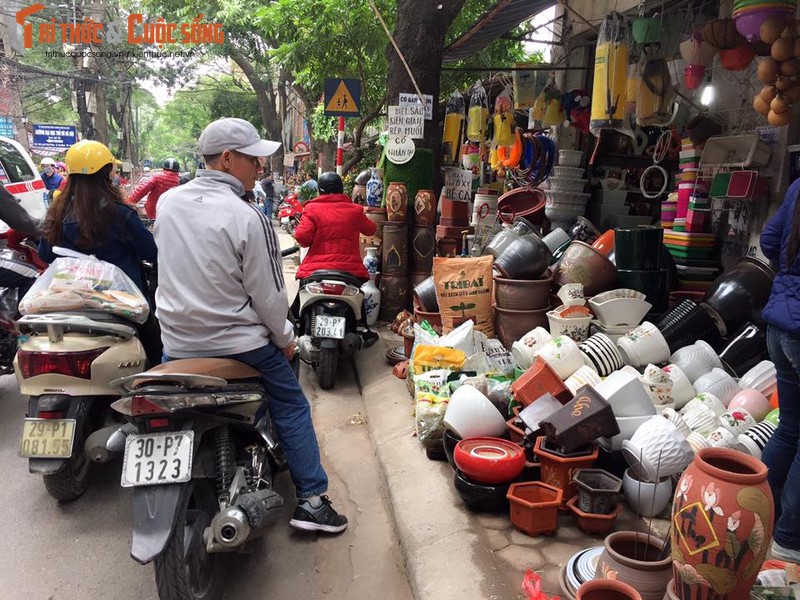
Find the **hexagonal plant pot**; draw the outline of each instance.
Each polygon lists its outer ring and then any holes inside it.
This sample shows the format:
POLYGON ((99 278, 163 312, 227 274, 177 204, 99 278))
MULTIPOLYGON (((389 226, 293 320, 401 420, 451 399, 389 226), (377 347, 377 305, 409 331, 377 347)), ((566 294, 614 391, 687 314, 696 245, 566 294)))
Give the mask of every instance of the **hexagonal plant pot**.
POLYGON ((584 513, 609 514, 613 510, 616 498, 621 491, 622 483, 621 479, 602 469, 578 469, 574 472, 572 480, 578 490, 578 506, 584 513))
POLYGON ((526 482, 524 483, 515 483, 510 486, 507 496, 510 503, 510 518, 514 526, 519 530, 531 536, 554 533, 557 527, 558 511, 562 501, 562 490, 540 482, 526 482))

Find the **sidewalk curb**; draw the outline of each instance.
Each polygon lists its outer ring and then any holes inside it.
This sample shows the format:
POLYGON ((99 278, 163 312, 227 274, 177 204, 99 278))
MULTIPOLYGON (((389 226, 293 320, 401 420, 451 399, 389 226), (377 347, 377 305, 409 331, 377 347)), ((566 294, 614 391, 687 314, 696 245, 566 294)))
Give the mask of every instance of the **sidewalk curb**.
POLYGON ((514 573, 505 562, 497 558, 482 539, 481 528, 464 508, 452 485, 452 472, 448 464, 428 460, 421 446, 413 435, 413 404, 406 387, 406 381, 395 378, 386 362, 385 353, 391 348, 401 344, 403 339, 381 326, 381 339, 371 348, 358 353, 356 360, 362 386, 362 395, 367 417, 369 434, 372 439, 386 486, 409 582, 416 600, 463 600, 467 598, 517 598, 521 574, 514 573))

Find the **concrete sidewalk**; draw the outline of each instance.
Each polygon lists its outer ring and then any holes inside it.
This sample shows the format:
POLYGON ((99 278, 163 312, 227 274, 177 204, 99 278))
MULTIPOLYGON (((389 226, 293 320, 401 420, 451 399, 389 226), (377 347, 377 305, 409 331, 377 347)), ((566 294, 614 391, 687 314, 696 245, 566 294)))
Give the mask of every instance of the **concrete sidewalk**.
MULTIPOLYGON (((471 599, 513 600, 527 598, 520 588, 526 568, 541 574, 544 590, 550 595, 563 595, 559 581, 561 569, 575 553, 584 548, 601 545, 604 538, 587 536, 577 528, 571 515, 560 515, 557 534, 547 537, 530 537, 514 529, 507 513, 473 513, 464 506, 452 484, 453 472, 448 464, 427 459, 424 449, 414 436, 413 404, 405 381, 395 377, 385 359, 385 351, 402 344, 402 339, 384 325, 379 330, 381 338, 372 348, 358 354, 358 366, 369 429, 385 481, 402 555, 412 590, 417 600, 460 600, 471 599)), ((660 519, 638 519, 626 506, 618 519, 616 529, 646 531, 651 525, 653 533, 663 538, 668 521, 660 519)))

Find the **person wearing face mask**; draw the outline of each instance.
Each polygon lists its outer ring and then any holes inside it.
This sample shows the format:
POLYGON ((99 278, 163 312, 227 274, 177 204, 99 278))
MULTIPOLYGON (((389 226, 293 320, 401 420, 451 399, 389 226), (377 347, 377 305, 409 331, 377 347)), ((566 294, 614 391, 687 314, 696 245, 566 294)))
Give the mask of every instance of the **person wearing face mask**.
POLYGON ((43 159, 41 162, 42 171, 40 174, 47 190, 51 191, 59 189, 64 179, 56 170, 56 164, 53 159, 48 157, 43 159))

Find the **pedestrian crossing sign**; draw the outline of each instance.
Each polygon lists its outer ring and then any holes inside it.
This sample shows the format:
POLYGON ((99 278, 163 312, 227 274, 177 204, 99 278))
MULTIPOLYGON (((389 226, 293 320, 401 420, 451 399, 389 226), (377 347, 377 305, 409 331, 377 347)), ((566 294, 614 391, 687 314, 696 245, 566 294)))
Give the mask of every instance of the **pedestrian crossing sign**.
POLYGON ((356 117, 360 115, 360 102, 361 84, 360 80, 354 79, 325 79, 324 84, 324 115, 329 116, 356 117))

